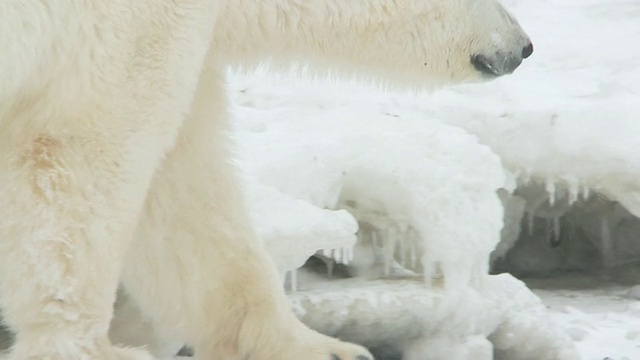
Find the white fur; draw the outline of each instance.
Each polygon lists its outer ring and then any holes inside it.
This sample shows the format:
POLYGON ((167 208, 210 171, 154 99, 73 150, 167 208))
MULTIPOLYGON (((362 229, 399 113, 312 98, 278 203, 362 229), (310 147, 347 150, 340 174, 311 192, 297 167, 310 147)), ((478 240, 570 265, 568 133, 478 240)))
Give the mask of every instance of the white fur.
POLYGON ((468 58, 475 53, 517 53, 529 42, 518 26, 493 0, 256 0, 54 1, 0 1, 0 280, 0 295, 7 322, 17 333, 12 359, 148 359, 148 353, 112 347, 107 335, 115 294, 119 282, 165 335, 194 346, 198 359, 329 360, 334 353, 346 360, 369 354, 361 348, 325 337, 302 326, 288 307, 273 265, 250 228, 230 158, 222 68, 225 64, 240 63, 251 64, 270 55, 282 62, 302 59, 343 69, 371 71, 393 81, 411 79, 427 85, 478 78, 468 58))
POLYGON ((220 50, 226 60, 232 63, 251 63, 262 60, 267 56, 286 63, 296 59, 325 67, 377 76, 386 82, 423 87, 477 79, 478 74, 468 60, 473 54, 511 53, 520 54, 529 41, 515 20, 494 0, 357 0, 353 1, 333 0, 302 1, 298 0, 237 0, 225 2, 222 11, 225 21, 217 24, 213 47, 220 50))

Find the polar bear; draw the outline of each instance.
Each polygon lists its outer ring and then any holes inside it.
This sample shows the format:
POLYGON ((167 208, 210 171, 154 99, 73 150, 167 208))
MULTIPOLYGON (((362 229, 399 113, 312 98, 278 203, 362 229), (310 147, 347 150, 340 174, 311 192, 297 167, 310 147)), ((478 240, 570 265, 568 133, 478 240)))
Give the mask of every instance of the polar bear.
POLYGON ((370 360, 368 350, 308 330, 292 313, 271 260, 251 230, 233 165, 230 142, 225 135, 228 122, 223 67, 229 64, 251 65, 269 56, 281 64, 300 59, 322 67, 367 74, 405 86, 430 86, 509 74, 532 52, 531 42, 514 19, 494 0, 257 0, 57 1, 23 0, 0 3, 0 255, 0 299, 7 324, 16 332, 16 341, 9 355, 10 359, 151 359, 147 351, 113 346, 107 336, 117 287, 121 285, 165 335, 192 345, 197 359, 312 360, 370 360))

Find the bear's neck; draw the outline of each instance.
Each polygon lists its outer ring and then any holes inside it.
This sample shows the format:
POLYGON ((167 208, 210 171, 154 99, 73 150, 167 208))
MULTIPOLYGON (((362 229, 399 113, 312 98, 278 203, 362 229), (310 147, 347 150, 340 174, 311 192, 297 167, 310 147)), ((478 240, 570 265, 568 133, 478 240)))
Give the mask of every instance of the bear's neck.
MULTIPOLYGON (((426 33, 432 24, 426 24, 431 16, 424 15, 435 10, 429 1, 365 0, 259 0, 227 0, 222 2, 213 42, 213 50, 221 60, 231 65, 254 66, 265 60, 271 60, 273 64, 290 66, 292 62, 310 64, 313 69, 327 69, 351 74, 362 73, 382 79, 389 78, 385 72, 396 78, 406 77, 408 81, 417 74, 425 74, 429 44, 425 43, 426 33)), ((428 79, 435 83, 436 79, 428 79)))

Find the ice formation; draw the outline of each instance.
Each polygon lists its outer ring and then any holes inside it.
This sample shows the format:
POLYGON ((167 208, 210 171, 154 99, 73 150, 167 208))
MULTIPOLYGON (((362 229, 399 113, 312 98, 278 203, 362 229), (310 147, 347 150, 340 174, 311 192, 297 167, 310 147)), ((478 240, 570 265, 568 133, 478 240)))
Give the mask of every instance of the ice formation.
MULTIPOLYGON (((428 279, 437 276, 444 277, 447 286, 456 287, 479 281, 481 276, 487 272, 489 254, 498 242, 503 213, 502 206, 495 192, 506 181, 498 158, 486 147, 479 144, 473 136, 457 128, 435 122, 427 124, 393 118, 374 112, 362 114, 359 107, 357 115, 342 111, 334 116, 323 115, 322 120, 309 116, 297 119, 294 123, 276 121, 261 125, 259 133, 244 133, 240 140, 249 174, 265 184, 288 196, 323 209, 345 209, 358 219, 361 245, 366 242, 378 248, 377 253, 367 255, 362 246, 356 247, 354 262, 361 265, 368 261, 362 257, 380 257, 383 272, 389 274, 394 261, 405 267, 423 272, 428 279), (461 222, 470 226, 460 226, 461 222)), ((297 244, 287 244, 276 256, 291 259, 309 257, 309 252, 298 255, 297 244)), ((242 119, 260 119, 260 109, 244 109, 242 119)), ((322 245, 313 243, 317 251, 339 248, 335 243, 322 245)), ((291 263, 288 267, 276 260, 282 271, 294 270, 302 262, 291 263)), ((266 244, 286 242, 263 233, 266 244)), ((354 243, 345 243, 343 247, 350 247, 354 243)), ((329 241, 330 235, 319 241, 329 241)))
MULTIPOLYGON (((349 101, 325 110, 320 103, 326 94, 288 94, 287 84, 278 89, 279 96, 273 96, 278 81, 287 81, 259 72, 250 78, 234 77, 236 114, 240 121, 236 130, 242 167, 250 180, 247 184, 259 234, 273 255, 287 285, 295 309, 307 324, 326 333, 366 344, 387 360, 403 352, 406 359, 452 359, 451 353, 424 350, 438 348, 457 349, 456 360, 473 359, 503 354, 505 359, 533 359, 541 351, 549 351, 549 358, 564 360, 577 359, 572 342, 544 316, 539 300, 516 280, 508 276, 494 277, 488 275, 490 255, 500 240, 504 214, 502 200, 513 198, 523 214, 526 200, 506 191, 510 177, 494 152, 466 130, 432 119, 426 123, 418 113, 400 115, 360 103, 358 93, 349 101), (314 208, 316 215, 349 214, 350 225, 336 233, 335 228, 339 223, 301 219, 303 207, 314 208), (335 280, 327 282, 298 268, 313 254, 324 263, 323 276, 335 280), (398 335, 397 343, 389 344, 391 334, 398 335), (505 305, 504 298, 518 300, 505 305)), ((362 101, 371 104, 370 93, 362 93, 362 101)), ((520 230, 517 226, 512 229, 514 242, 520 230)), ((304 90, 313 93, 316 88, 309 86, 304 90)), ((554 206, 563 203, 558 196, 554 206)))
POLYGON ((247 178, 247 201, 251 206, 253 220, 256 230, 268 251, 272 254, 275 262, 284 279, 286 274, 290 272, 290 277, 295 277, 294 270, 302 266, 306 260, 320 250, 341 262, 347 262, 349 258, 349 253, 356 243, 358 226, 355 218, 346 211, 323 209, 285 194, 270 186, 259 183, 251 178, 247 178))
POLYGON ((459 126, 478 136, 480 142, 489 146, 502 159, 505 169, 511 176, 511 189, 515 196, 526 198, 526 212, 522 227, 521 240, 549 244, 558 248, 555 255, 542 248, 534 251, 532 243, 525 252, 529 255, 512 259, 515 267, 534 253, 559 256, 573 256, 572 263, 540 264, 542 269, 551 270, 560 267, 579 268, 591 263, 600 266, 615 266, 640 259, 640 247, 632 229, 640 229, 640 159, 635 155, 640 142, 638 131, 640 68, 637 52, 629 52, 622 38, 637 36, 639 28, 634 16, 638 14, 637 3, 615 6, 605 1, 582 2, 578 1, 549 2, 542 6, 533 2, 513 1, 512 7, 522 14, 521 18, 537 42, 539 61, 508 78, 487 84, 465 86, 439 91, 425 101, 424 112, 449 124, 459 126), (583 248, 593 248, 595 254, 585 255, 582 260, 577 259, 578 246, 579 242, 583 248), (575 243, 559 244, 568 240, 575 243), (598 31, 593 30, 596 21, 598 31))
POLYGON ((465 287, 453 292, 436 286, 427 291, 421 279, 367 280, 355 278, 330 282, 315 274, 306 274, 305 282, 310 289, 290 295, 295 310, 302 320, 310 326, 328 334, 367 345, 382 359, 399 358, 399 353, 407 360, 481 360, 498 359, 521 360, 556 359, 568 360, 579 359, 571 345, 569 337, 557 328, 551 327, 543 305, 521 282, 506 274, 488 277, 481 288, 465 287))

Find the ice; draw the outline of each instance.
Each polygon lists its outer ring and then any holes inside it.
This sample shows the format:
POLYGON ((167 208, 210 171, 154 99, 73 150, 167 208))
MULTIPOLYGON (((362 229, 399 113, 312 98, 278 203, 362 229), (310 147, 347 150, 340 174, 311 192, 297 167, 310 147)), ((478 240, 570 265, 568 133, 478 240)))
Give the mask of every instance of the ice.
MULTIPOLYGON (((569 205, 571 205, 575 204, 579 197, 580 193, 580 184, 578 180, 573 177, 569 177, 565 180, 568 185, 569 197, 569 205)), ((588 192, 586 195, 587 195, 585 198, 588 198, 588 192)))
POLYGON ((555 204, 556 198, 556 186, 554 180, 548 180, 547 179, 545 188, 548 194, 548 198, 549 204, 552 208, 555 204))
POLYGON ((455 291, 438 288, 427 289, 419 279, 405 279, 392 282, 375 280, 351 279, 329 281, 311 274, 306 274, 305 283, 308 289, 290 295, 293 306, 306 324, 324 333, 364 344, 379 351, 382 356, 390 356, 395 353, 404 353, 406 359, 462 360, 491 359, 494 349, 499 359, 520 360, 555 359, 572 360, 580 358, 573 347, 569 336, 554 326, 540 300, 519 281, 508 275, 490 276, 481 291, 468 287, 455 291))
POLYGON ((611 269, 603 275, 595 276, 589 274, 569 273, 557 278, 552 282, 541 280, 530 282, 537 295, 542 297, 549 310, 549 315, 557 321, 573 339, 584 360, 601 360, 608 358, 616 360, 626 358, 631 360, 639 357, 637 331, 640 325, 640 314, 637 310, 638 300, 629 295, 640 274, 640 266, 628 266, 623 268, 611 269))
POLYGON ((494 360, 494 351, 492 343, 484 337, 480 336, 472 336, 462 340, 455 336, 451 337, 433 338, 422 339, 423 341, 415 342, 408 346, 404 353, 402 358, 406 360, 434 360, 439 359, 462 360, 472 359, 477 360, 494 360))
POLYGON ((261 184, 248 177, 245 182, 252 216, 259 237, 264 243, 268 251, 273 254, 275 262, 283 277, 286 272, 296 269, 303 265, 308 258, 317 252, 323 250, 330 252, 340 249, 354 247, 358 227, 355 219, 348 212, 341 210, 335 211, 316 207, 304 201, 295 199, 270 186, 261 184))
MULTIPOLYGON (((322 291, 322 295, 310 289, 314 283, 298 277, 296 292, 289 295, 293 298, 304 297, 307 302, 294 304, 307 323, 317 316, 321 331, 328 332, 345 318, 364 323, 369 315, 395 323, 379 330, 389 333, 396 327, 412 325, 422 332, 429 325, 426 320, 418 324, 401 313, 412 311, 397 287, 396 279, 422 273, 426 281, 417 283, 413 290, 423 311, 431 314, 447 309, 442 318, 454 317, 459 325, 453 328, 432 329, 430 335, 420 340, 430 344, 441 336, 444 342, 459 338, 458 329, 467 329, 468 337, 456 342, 461 354, 481 355, 487 348, 478 344, 486 344, 489 334, 500 340, 498 324, 492 333, 482 330, 481 324, 500 323, 505 310, 503 305, 490 312, 484 308, 476 314, 456 314, 474 303, 488 303, 490 295, 483 284, 494 281, 487 276, 489 255, 498 243, 505 214, 497 191, 508 182, 508 176, 499 160, 471 134, 433 119, 425 123, 417 114, 389 115, 374 106, 364 108, 356 95, 355 104, 345 103, 328 110, 314 103, 300 105, 298 98, 275 97, 271 104, 263 99, 260 108, 240 106, 234 110, 243 120, 238 130, 243 165, 253 182, 247 182, 248 189, 258 183, 290 202, 300 202, 325 212, 348 211, 358 223, 357 242, 353 248, 353 261, 346 261, 350 240, 337 242, 319 232, 318 236, 302 246, 293 242, 281 247, 269 246, 281 271, 291 271, 314 253, 326 263, 326 272, 334 276, 336 264, 346 263, 357 279, 387 278, 378 291, 368 291, 366 281, 322 291), (439 292, 448 295, 455 306, 434 309, 430 297, 439 292), (329 308, 339 309, 342 296, 361 306, 362 312, 349 305, 346 312, 334 310, 335 316, 322 316, 329 308), (375 316, 371 309, 387 309, 395 307, 398 314, 381 313, 375 316), (253 129, 260 129, 259 137, 254 134, 253 129)), ((537 205, 531 212, 539 212, 552 219, 566 213, 565 197, 561 191, 553 192, 556 199, 554 206, 549 206, 549 193, 542 188, 541 196, 535 190, 532 195, 537 205)), ((271 75, 258 73, 251 79, 238 78, 242 88, 251 87, 254 97, 260 88, 274 93, 271 75), (242 82, 256 81, 250 85, 242 82)), ((356 341, 368 341, 376 346, 382 346, 365 327, 353 330, 356 341)), ((520 195, 510 195, 522 215, 527 201, 520 195)), ((286 243, 281 238, 262 235, 266 243, 286 243)), ((301 224, 290 220, 277 225, 299 229, 301 224)), ((545 321, 540 327, 555 334, 554 325, 545 321)), ((401 350, 418 354, 419 345, 401 350)), ((571 343, 567 339, 562 348, 571 354, 571 343)), ((518 238, 519 226, 514 226, 512 239, 518 238)), ((522 317, 517 308, 509 316, 522 317)), ((267 212, 268 201, 265 210, 257 212, 254 217, 267 212)), ((541 347, 550 339, 539 339, 541 347)), ((241 99, 249 92, 236 93, 241 99)), ((532 189, 537 189, 537 182, 532 181, 532 189)))
MULTIPOLYGON (((265 115, 272 112, 265 101, 260 109, 240 107, 234 110, 244 120, 238 132, 242 158, 248 173, 263 184, 299 201, 321 208, 325 211, 345 209, 358 219, 361 228, 370 227, 371 241, 380 247, 381 259, 388 275, 395 256, 399 233, 411 227, 418 238, 418 245, 410 247, 415 253, 409 256, 422 259, 419 268, 430 269, 439 266, 449 286, 463 286, 486 271, 486 259, 499 240, 503 211, 495 192, 506 180, 498 158, 487 148, 477 143, 476 138, 464 131, 435 121, 426 123, 418 121, 420 117, 396 118, 372 109, 364 113, 360 104, 346 104, 335 110, 320 113, 298 112, 293 104, 283 105, 284 98, 278 98, 273 105, 281 115, 287 108, 290 112, 283 118, 296 118, 295 122, 282 121, 265 115), (260 136, 255 136, 250 129, 261 128, 260 136), (463 227, 458 225, 461 220, 470 225, 463 227), (450 243, 458 244, 452 250, 450 243)), ((282 249, 281 258, 301 259, 313 253, 305 249, 298 254, 298 244, 282 249)), ((315 250, 349 247, 341 246, 318 245, 315 250)), ((345 261, 339 254, 326 255, 340 263, 345 261)), ((354 251, 354 262, 360 263, 358 257, 361 252, 354 251)), ((276 261, 281 268, 292 269, 276 261)), ((253 91, 260 89, 260 85, 253 85, 253 91)), ((245 91, 237 96, 248 96, 245 91)))
POLYGON ((628 290, 630 291, 628 293, 629 297, 630 297, 634 299, 640 300, 640 285, 637 285, 628 290))

